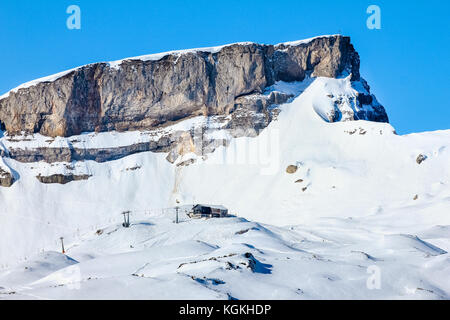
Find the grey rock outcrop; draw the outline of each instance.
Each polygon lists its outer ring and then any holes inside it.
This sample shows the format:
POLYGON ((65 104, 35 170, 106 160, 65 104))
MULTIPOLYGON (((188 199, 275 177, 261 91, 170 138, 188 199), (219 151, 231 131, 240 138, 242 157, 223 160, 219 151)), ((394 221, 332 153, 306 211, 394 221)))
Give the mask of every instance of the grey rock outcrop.
POLYGON ((198 141, 194 147, 195 136, 200 136, 200 144, 206 144, 211 141, 205 138, 206 131, 205 127, 205 132, 177 131, 161 136, 159 139, 127 145, 103 148, 85 148, 73 146, 70 142, 66 146, 56 147, 42 147, 28 148, 10 147, 5 151, 0 150, 0 156, 8 158, 24 163, 30 163, 42 161, 48 163, 65 162, 70 163, 76 161, 94 161, 101 163, 120 159, 130 155, 148 151, 166 153, 172 152, 173 160, 168 156, 168 161, 174 162, 179 154, 190 151, 184 146, 189 143, 192 144, 194 149, 199 149, 198 141))
POLYGON ((13 173, 13 171, 5 162, 3 158, 4 157, 0 157, 0 186, 3 187, 10 187, 15 183, 16 179, 13 173))
POLYGON ((88 175, 82 175, 66 174, 68 175, 62 174, 53 174, 55 175, 45 176, 39 175, 35 177, 42 183, 47 184, 65 184, 69 183, 73 181, 87 180, 92 176, 88 175))
MULTIPOLYGON (((244 109, 256 113, 261 127, 267 126, 271 116, 267 111, 268 105, 285 102, 288 96, 273 96, 268 99, 245 99, 258 95, 277 81, 302 81, 307 76, 337 77, 343 74, 352 74, 352 80, 359 80, 359 56, 350 42, 350 37, 329 36, 295 44, 265 45, 250 43, 225 46, 216 52, 200 51, 190 51, 183 53, 170 53, 156 60, 124 60, 118 68, 106 63, 97 63, 78 68, 51 82, 43 82, 12 92, 0 101, 0 122, 10 135, 25 133, 40 133, 47 136, 71 136, 85 132, 148 130, 168 122, 175 121, 198 115, 227 115, 244 109)), ((384 108, 380 107, 366 120, 387 121, 384 108)), ((370 97, 361 97, 361 103, 369 103, 370 97)), ((68 157, 68 150, 61 150, 68 157)))
POLYGON ((10 187, 14 184, 15 180, 11 172, 8 172, 4 170, 0 167, 0 186, 5 187, 10 187))
POLYGON ((426 160, 429 158, 425 155, 421 154, 420 153, 416 159, 416 163, 420 165, 421 164, 426 160))
POLYGON ((30 163, 42 161, 49 163, 62 162, 84 161, 91 160, 101 163, 120 159, 133 154, 150 151, 155 152, 169 152, 171 147, 179 141, 175 136, 171 137, 164 137, 158 140, 111 148, 77 148, 72 146, 62 147, 48 147, 26 148, 10 148, 7 153, 0 153, 1 155, 23 163, 30 163))

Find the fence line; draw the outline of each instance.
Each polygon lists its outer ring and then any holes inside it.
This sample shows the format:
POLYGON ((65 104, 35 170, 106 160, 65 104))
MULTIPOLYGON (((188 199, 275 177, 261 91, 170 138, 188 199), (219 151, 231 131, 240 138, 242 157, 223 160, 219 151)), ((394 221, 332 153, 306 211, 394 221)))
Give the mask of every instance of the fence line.
MULTIPOLYGON (((82 240, 82 237, 91 231, 96 231, 101 229, 108 225, 115 224, 119 224, 123 222, 123 218, 121 213, 117 213, 117 217, 109 217, 102 222, 86 226, 82 228, 78 227, 75 231, 71 232, 70 234, 66 233, 62 235, 65 240, 70 240, 67 243, 66 251, 73 247, 73 242, 76 240, 82 240)), ((152 217, 159 217, 172 215, 174 221, 175 221, 176 209, 175 207, 169 207, 165 208, 154 208, 150 209, 128 210, 122 212, 130 211, 130 217, 134 217, 138 219, 141 217, 144 218, 147 216, 152 217)), ((59 248, 61 243, 59 238, 51 241, 48 245, 35 251, 37 253, 44 253, 48 251, 60 251, 58 250, 48 250, 48 246, 59 248)), ((179 210, 179 222, 184 222, 188 220, 186 213, 188 212, 187 206, 182 206, 179 210)), ((24 219, 29 219, 36 222, 43 223, 41 220, 19 215, 15 216, 24 219)), ((18 259, 18 263, 27 261, 32 254, 18 259)), ((9 268, 9 264, 0 264, 0 270, 4 270, 9 268)), ((52 225, 55 227, 59 227, 62 229, 68 229, 71 227, 59 225, 52 225)))

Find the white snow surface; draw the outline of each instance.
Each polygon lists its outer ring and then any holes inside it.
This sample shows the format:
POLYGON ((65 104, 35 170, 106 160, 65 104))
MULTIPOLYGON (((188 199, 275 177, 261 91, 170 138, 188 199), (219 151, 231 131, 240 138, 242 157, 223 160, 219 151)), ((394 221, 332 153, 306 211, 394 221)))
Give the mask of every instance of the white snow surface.
POLYGON ((35 177, 39 172, 55 170, 65 164, 21 163, 5 158, 3 162, 21 177, 11 188, 0 188, 0 299, 270 299, 450 299, 450 130, 397 136, 392 125, 362 121, 326 122, 322 117, 335 107, 327 95, 353 95, 348 79, 317 78, 305 85, 304 92, 281 108, 278 118, 255 138, 245 137, 230 140, 229 144, 187 166, 174 166, 165 160, 166 154, 148 152, 105 163, 88 162, 76 163, 75 171, 94 175, 88 180, 72 182, 65 185, 43 185, 35 177), (222 219, 192 220, 186 217, 185 210, 195 203, 225 205, 235 217, 222 219), (373 269, 380 271, 380 287, 374 289, 367 285, 373 269), (121 227, 122 212, 131 210, 132 227, 121 227), (177 199, 182 205, 179 224, 175 224, 174 209, 177 199), (66 255, 58 254, 61 236, 65 237, 66 255), (296 165, 298 169, 293 175, 285 172, 288 165, 296 165), (420 165, 415 161, 419 153, 428 157, 420 165))

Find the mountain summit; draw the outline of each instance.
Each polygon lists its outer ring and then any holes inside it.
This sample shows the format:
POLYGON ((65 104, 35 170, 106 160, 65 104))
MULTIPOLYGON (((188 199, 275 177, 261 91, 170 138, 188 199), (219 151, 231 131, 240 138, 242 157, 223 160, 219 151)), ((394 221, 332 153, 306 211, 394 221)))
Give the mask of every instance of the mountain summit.
MULTIPOLYGON (((334 35, 275 45, 262 45, 254 43, 238 43, 218 47, 177 51, 126 59, 110 63, 97 63, 81 67, 25 84, 0 97, 0 121, 9 134, 36 133, 51 137, 76 135, 86 132, 148 130, 164 124, 198 115, 229 115, 244 108, 264 113, 273 104, 286 102, 290 97, 282 94, 272 97, 261 98, 257 96, 279 81, 289 82, 302 81, 308 77, 323 77, 336 78, 350 75, 352 81, 360 81, 359 56, 352 45, 349 37, 334 35)), ((366 84, 364 92, 359 93, 353 107, 363 109, 368 105, 372 111, 356 115, 353 118, 384 122, 388 121, 384 108, 374 102, 366 84)))
POLYGON ((0 299, 50 298, 101 299, 108 298, 213 299, 450 299, 450 238, 450 130, 399 136, 389 122, 385 111, 359 73, 359 57, 347 37, 327 36, 276 45, 240 43, 220 47, 177 51, 85 66, 19 86, 0 98, 0 116, 3 126, 0 142, 0 299), (232 217, 195 219, 186 213, 196 204, 229 209, 232 217))

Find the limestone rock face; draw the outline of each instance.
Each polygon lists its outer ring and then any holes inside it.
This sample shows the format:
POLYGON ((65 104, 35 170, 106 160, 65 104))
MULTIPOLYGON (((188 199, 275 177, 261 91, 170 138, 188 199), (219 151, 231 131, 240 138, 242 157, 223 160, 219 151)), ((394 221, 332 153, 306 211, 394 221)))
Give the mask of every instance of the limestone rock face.
POLYGON ((14 179, 11 173, 5 171, 0 168, 0 186, 5 187, 10 187, 13 185, 14 181, 14 179))
POLYGON ((416 159, 416 163, 420 165, 421 164, 426 160, 427 160, 428 157, 425 155, 421 154, 420 153, 416 159))
POLYGON ((10 187, 14 184, 15 180, 14 176, 11 171, 9 167, 5 164, 2 158, 0 158, 0 186, 3 187, 10 187))
POLYGON ((71 174, 67 175, 61 174, 56 174, 49 176, 45 176, 39 175, 36 177, 41 183, 48 184, 65 184, 69 183, 73 181, 87 180, 91 177, 88 175, 75 175, 71 174))
MULTIPOLYGON (((352 80, 359 80, 359 56, 350 42, 350 38, 341 36, 328 36, 314 39, 310 41, 273 46, 250 43, 228 45, 217 51, 198 50, 181 53, 169 53, 158 59, 141 60, 137 59, 125 60, 117 67, 104 63, 97 63, 78 68, 52 81, 42 82, 11 92, 0 101, 0 120, 2 127, 11 135, 25 133, 40 133, 46 136, 71 136, 86 132, 149 130, 171 121, 175 121, 198 115, 227 115, 238 111, 243 104, 246 110, 263 113, 268 105, 287 101, 286 96, 273 96, 268 99, 245 99, 259 94, 277 81, 302 81, 307 76, 337 77, 343 74, 352 75, 352 80)), ((388 120, 383 107, 372 117, 376 121, 388 120)), ((261 127, 266 126, 270 119, 260 117, 261 127)), ((368 97, 361 97, 363 103, 367 102, 368 97)))
POLYGON ((289 165, 286 170, 287 173, 289 174, 293 174, 297 172, 298 168, 296 165, 289 165))

